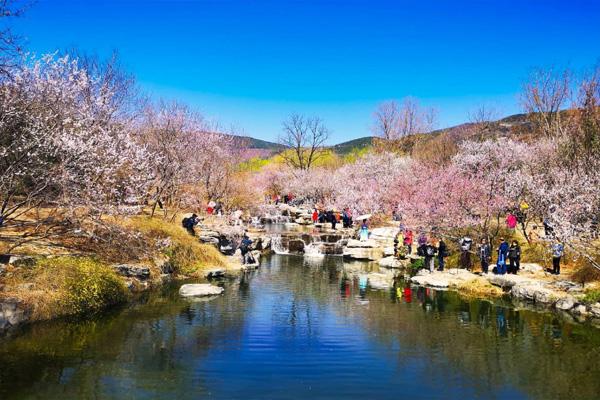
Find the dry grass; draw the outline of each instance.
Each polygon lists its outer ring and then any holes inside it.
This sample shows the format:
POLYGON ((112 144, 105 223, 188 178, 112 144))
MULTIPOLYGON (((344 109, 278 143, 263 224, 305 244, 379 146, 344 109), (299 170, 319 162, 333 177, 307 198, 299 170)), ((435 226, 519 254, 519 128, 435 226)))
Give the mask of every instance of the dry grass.
POLYGON ((470 297, 482 298, 499 297, 503 296, 503 291, 498 287, 491 285, 487 280, 483 279, 473 279, 462 283, 458 285, 457 289, 461 295, 464 295, 470 297))
POLYGON ((29 268, 20 268, 6 281, 7 287, 6 296, 19 298, 32 309, 32 320, 41 320, 70 315, 87 315, 99 312, 108 307, 125 301, 127 297, 127 290, 121 278, 107 265, 95 259, 84 257, 59 257, 39 260, 35 267, 29 268), (32 289, 28 284, 33 284, 32 289))
POLYGON ((204 269, 214 267, 222 267, 226 265, 225 258, 221 255, 217 249, 209 245, 201 244, 196 237, 192 236, 176 222, 172 223, 159 218, 140 217, 136 217, 129 220, 128 223, 132 228, 138 230, 148 239, 155 240, 170 238, 171 242, 170 246, 163 250, 165 254, 170 260, 176 273, 192 276, 198 274, 204 269))

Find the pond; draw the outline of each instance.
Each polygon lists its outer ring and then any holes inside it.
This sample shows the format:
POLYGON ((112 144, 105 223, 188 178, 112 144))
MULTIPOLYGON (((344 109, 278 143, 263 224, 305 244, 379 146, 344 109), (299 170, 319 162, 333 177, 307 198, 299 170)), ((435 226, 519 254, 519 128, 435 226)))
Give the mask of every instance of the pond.
POLYGON ((0 340, 0 399, 6 399, 303 399, 496 398, 517 399, 596 399, 600 397, 600 330, 590 326, 563 322, 554 315, 511 308, 501 303, 462 299, 456 293, 402 286, 389 291, 366 290, 352 274, 345 273, 342 258, 332 257, 309 261, 297 256, 272 256, 264 259, 261 269, 225 283, 225 295, 209 301, 190 301, 179 298, 176 286, 148 294, 139 302, 90 321, 62 321, 34 324, 15 337, 0 340))

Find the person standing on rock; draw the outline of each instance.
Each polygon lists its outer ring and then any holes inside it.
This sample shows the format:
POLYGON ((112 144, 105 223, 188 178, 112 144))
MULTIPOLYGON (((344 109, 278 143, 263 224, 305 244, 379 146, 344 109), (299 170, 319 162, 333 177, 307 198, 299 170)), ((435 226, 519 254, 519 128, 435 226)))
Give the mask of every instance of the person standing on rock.
POLYGON ((420 233, 417 241, 418 245, 418 246, 422 246, 427 244, 428 241, 425 232, 421 231, 421 233, 420 233))
POLYGON ((364 219, 361 226, 360 233, 359 238, 360 236, 360 241, 367 241, 369 237, 368 222, 368 220, 364 219))
POLYGON ((242 264, 246 264, 248 259, 247 255, 249 254, 251 245, 252 245, 252 241, 245 233, 244 236, 240 244, 240 248, 242 259, 242 264))
POLYGON ((412 230, 407 230, 404 237, 404 244, 407 248, 407 253, 409 256, 412 252, 413 237, 413 233, 412 230))
POLYGON ((482 238, 481 241, 478 254, 480 261, 481 265, 482 273, 487 274, 491 257, 491 248, 489 244, 488 243, 486 238, 482 238))
POLYGON ((507 259, 509 251, 509 244, 502 237, 500 240, 501 242, 499 246, 497 251, 498 255, 496 269, 497 267, 497 273, 502 275, 507 273, 506 268, 507 259))
POLYGON ((313 224, 316 224, 318 221, 319 214, 316 208, 315 208, 313 212, 311 217, 312 219, 313 224))
POLYGON ((394 238, 394 255, 396 258, 400 258, 403 254, 404 253, 401 249, 404 243, 404 235, 403 230, 400 229, 397 233, 394 238))
POLYGON ((470 270, 472 266, 470 252, 472 244, 472 240, 469 236, 464 236, 460 242, 461 253, 460 264, 463 269, 470 270))
POLYGON ((564 247, 562 243, 559 242, 561 241, 556 240, 552 247, 553 263, 553 274, 558 275, 560 274, 560 263, 561 259, 564 254, 564 247))
POLYGON ((436 247, 432 244, 430 240, 429 240, 421 247, 423 248, 424 264, 425 268, 429 269, 430 272, 434 272, 435 267, 434 258, 435 254, 436 256, 437 251, 436 247))
POLYGON ((439 241, 438 244, 437 252, 438 262, 438 270, 443 272, 445 264, 445 260, 444 260, 448 255, 448 251, 447 246, 442 237, 439 241))
POLYGON ((513 274, 517 274, 520 267, 521 250, 520 246, 516 240, 513 240, 510 246, 508 255, 509 259, 509 273, 513 274))

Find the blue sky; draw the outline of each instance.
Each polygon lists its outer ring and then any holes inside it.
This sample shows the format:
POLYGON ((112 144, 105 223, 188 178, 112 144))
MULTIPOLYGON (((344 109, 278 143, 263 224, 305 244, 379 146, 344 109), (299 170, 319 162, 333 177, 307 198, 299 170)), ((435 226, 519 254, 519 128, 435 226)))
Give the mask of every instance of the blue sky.
POLYGON ((39 53, 75 47, 86 52, 105 56, 117 50, 126 68, 136 76, 141 87, 155 97, 182 100, 229 127, 258 138, 275 140, 281 129, 281 123, 291 111, 321 116, 332 131, 332 143, 368 135, 373 111, 378 101, 412 96, 439 110, 439 127, 468 121, 468 113, 483 103, 495 107, 504 116, 520 111, 517 94, 531 67, 555 65, 581 69, 600 62, 600 1, 505 0, 449 1, 391 1, 325 0, 321 1, 159 0, 84 1, 38 0, 24 17, 15 22, 15 29, 25 37, 30 50, 39 53))

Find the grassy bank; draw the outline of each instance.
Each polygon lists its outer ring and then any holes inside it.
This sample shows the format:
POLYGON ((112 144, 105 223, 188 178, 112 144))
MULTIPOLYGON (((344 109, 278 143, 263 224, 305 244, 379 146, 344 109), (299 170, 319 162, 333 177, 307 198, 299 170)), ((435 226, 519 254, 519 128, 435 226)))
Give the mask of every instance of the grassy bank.
POLYGON ((93 315, 112 306, 126 302, 130 297, 130 292, 125 283, 126 278, 119 276, 111 266, 117 263, 128 263, 147 267, 151 270, 150 286, 161 284, 161 267, 168 265, 173 277, 201 277, 205 269, 226 266, 225 258, 212 246, 202 244, 179 225, 162 219, 140 216, 117 221, 118 225, 125 231, 127 235, 137 239, 117 241, 110 246, 96 247, 94 252, 83 252, 79 249, 73 249, 72 253, 59 256, 49 256, 43 249, 33 254, 29 251, 27 255, 33 255, 34 259, 27 263, 8 266, 1 282, 0 301, 4 298, 17 298, 31 311, 31 321, 50 319, 65 316, 93 315))

